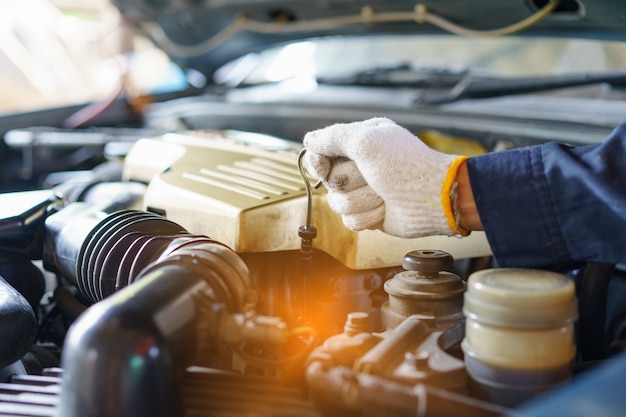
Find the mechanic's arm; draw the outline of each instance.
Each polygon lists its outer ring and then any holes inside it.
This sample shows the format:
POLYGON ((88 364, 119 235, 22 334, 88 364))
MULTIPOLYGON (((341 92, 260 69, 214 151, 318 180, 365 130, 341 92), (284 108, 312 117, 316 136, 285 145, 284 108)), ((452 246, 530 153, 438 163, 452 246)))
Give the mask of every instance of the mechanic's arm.
POLYGON ((457 187, 457 204, 456 208, 458 213, 460 227, 468 231, 481 231, 483 228, 474 198, 470 182, 467 166, 467 162, 465 161, 459 166, 456 177, 457 187))
POLYGON ((625 263, 626 257, 626 124, 617 127, 600 145, 570 146, 558 143, 550 143, 483 155, 469 159, 466 164, 476 207, 493 252, 499 265, 569 270, 587 263, 625 263))
POLYGON ((328 200, 331 208, 342 215, 344 223, 353 230, 378 229, 399 237, 416 237, 432 235, 462 235, 474 230, 485 230, 493 253, 500 266, 532 267, 567 270, 586 262, 620 263, 626 261, 626 163, 626 125, 617 128, 605 142, 599 145, 575 147, 552 143, 469 158, 439 153, 425 146, 416 136, 389 120, 380 118, 355 123, 334 125, 305 135, 304 143, 308 150, 305 160, 309 171, 324 182, 329 191, 328 200))
POLYGON ((469 232, 461 227, 456 209, 458 185, 455 181, 458 169, 467 158, 463 156, 445 154, 431 149, 412 133, 387 118, 376 118, 365 121, 345 124, 337 124, 306 134, 303 141, 306 148, 305 161, 308 171, 323 182, 328 191, 328 203, 333 210, 341 214, 344 225, 353 230, 380 229, 389 234, 408 238, 435 235, 464 235, 469 232))
POLYGON ((305 158, 308 170, 323 182, 328 190, 328 202, 332 209, 341 214, 345 225, 353 230, 360 230, 378 228, 392 235, 403 237, 418 237, 432 235, 462 235, 474 230, 483 230, 482 225, 474 200, 465 157, 440 153, 429 148, 414 135, 389 119, 377 118, 359 122, 333 125, 307 134, 303 140, 308 151, 305 158))
POLYGON ((377 118, 360 122, 333 125, 307 134, 303 141, 308 150, 305 160, 308 170, 324 182, 329 192, 328 201, 331 207, 341 215, 346 226, 354 230, 380 228, 390 234, 403 237, 416 237, 439 234, 443 235, 462 234, 470 231, 483 229, 474 200, 465 157, 446 155, 428 148, 416 136, 387 118, 377 118))

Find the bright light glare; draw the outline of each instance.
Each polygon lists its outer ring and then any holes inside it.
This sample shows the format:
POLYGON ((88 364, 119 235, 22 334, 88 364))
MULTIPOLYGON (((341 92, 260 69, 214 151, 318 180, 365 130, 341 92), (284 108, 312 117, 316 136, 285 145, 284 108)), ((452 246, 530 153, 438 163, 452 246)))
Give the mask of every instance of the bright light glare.
POLYGON ((265 75, 266 79, 271 82, 284 80, 288 78, 314 78, 316 71, 315 58, 317 46, 314 42, 302 42, 286 46, 279 52, 276 58, 266 70, 265 75))

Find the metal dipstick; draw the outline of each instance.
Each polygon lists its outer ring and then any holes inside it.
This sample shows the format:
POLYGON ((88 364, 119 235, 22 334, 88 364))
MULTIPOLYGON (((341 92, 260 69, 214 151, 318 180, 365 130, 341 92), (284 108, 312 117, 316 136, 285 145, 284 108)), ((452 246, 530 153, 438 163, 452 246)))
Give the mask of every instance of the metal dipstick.
MULTIPOLYGON (((307 261, 312 258, 313 250, 312 241, 317 235, 317 229, 311 225, 312 209, 312 194, 311 187, 308 176, 304 170, 302 163, 302 158, 306 152, 306 148, 303 148, 300 152, 298 158, 298 168, 306 189, 307 198, 306 221, 305 225, 299 226, 298 233, 301 239, 301 251, 303 255, 303 260, 307 261)), ((321 185, 321 181, 315 184, 315 189, 321 185)))
MULTIPOLYGON (((300 152, 298 158, 298 168, 305 186, 307 196, 306 223, 298 228, 298 234, 301 239, 301 249, 303 265, 302 278, 302 294, 301 315, 299 320, 302 324, 308 321, 307 316, 307 278, 310 272, 313 255, 313 240, 317 235, 317 229, 311 225, 312 209, 312 194, 310 182, 302 164, 302 159, 307 150, 304 147, 300 152)), ((317 188, 321 182, 314 186, 317 188)))

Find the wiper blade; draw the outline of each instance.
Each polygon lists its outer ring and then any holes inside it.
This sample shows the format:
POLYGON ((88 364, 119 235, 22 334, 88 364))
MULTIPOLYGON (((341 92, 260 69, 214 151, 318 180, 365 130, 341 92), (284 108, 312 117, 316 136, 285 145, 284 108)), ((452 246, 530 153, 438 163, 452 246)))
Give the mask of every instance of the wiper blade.
POLYGON ((416 104, 434 105, 448 103, 464 99, 486 98, 544 91, 562 88, 604 83, 618 86, 626 84, 626 71, 586 73, 508 78, 495 76, 491 74, 478 72, 468 69, 458 69, 443 67, 420 67, 407 63, 384 67, 377 67, 353 73, 346 76, 332 77, 323 77, 318 79, 319 83, 328 84, 399 88, 411 88, 418 89, 416 104))
POLYGON ((377 87, 399 87, 422 88, 452 88, 462 80, 470 75, 470 71, 466 69, 456 69, 445 67, 417 67, 407 63, 402 63, 395 65, 370 68, 361 71, 357 71, 346 76, 324 77, 318 77, 317 82, 321 84, 349 85, 377 87))
POLYGON ((476 79, 470 76, 463 78, 453 87, 449 89, 433 89, 421 91, 416 100, 417 103, 431 105, 448 103, 464 99, 486 98, 544 91, 562 88, 604 83, 615 85, 626 85, 626 71, 616 71, 614 72, 590 73, 512 78, 502 78, 476 79))

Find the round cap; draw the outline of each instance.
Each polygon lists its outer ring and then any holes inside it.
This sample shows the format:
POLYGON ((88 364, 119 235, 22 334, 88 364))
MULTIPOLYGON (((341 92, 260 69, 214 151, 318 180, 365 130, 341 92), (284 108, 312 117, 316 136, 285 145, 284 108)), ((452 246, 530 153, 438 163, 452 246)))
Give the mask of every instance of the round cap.
POLYGON ((409 271, 414 271, 425 275, 435 274, 441 271, 453 271, 454 265, 452 256, 447 252, 439 250, 416 250, 407 253, 403 258, 402 263, 403 268, 409 271))
POLYGON ((511 269, 502 268, 479 271, 470 275, 466 292, 464 298, 464 312, 466 316, 483 323, 500 326, 507 326, 525 328, 537 328, 550 327, 571 323, 577 319, 577 306, 575 294, 575 286, 572 280, 565 275, 544 271, 528 269, 511 269))

